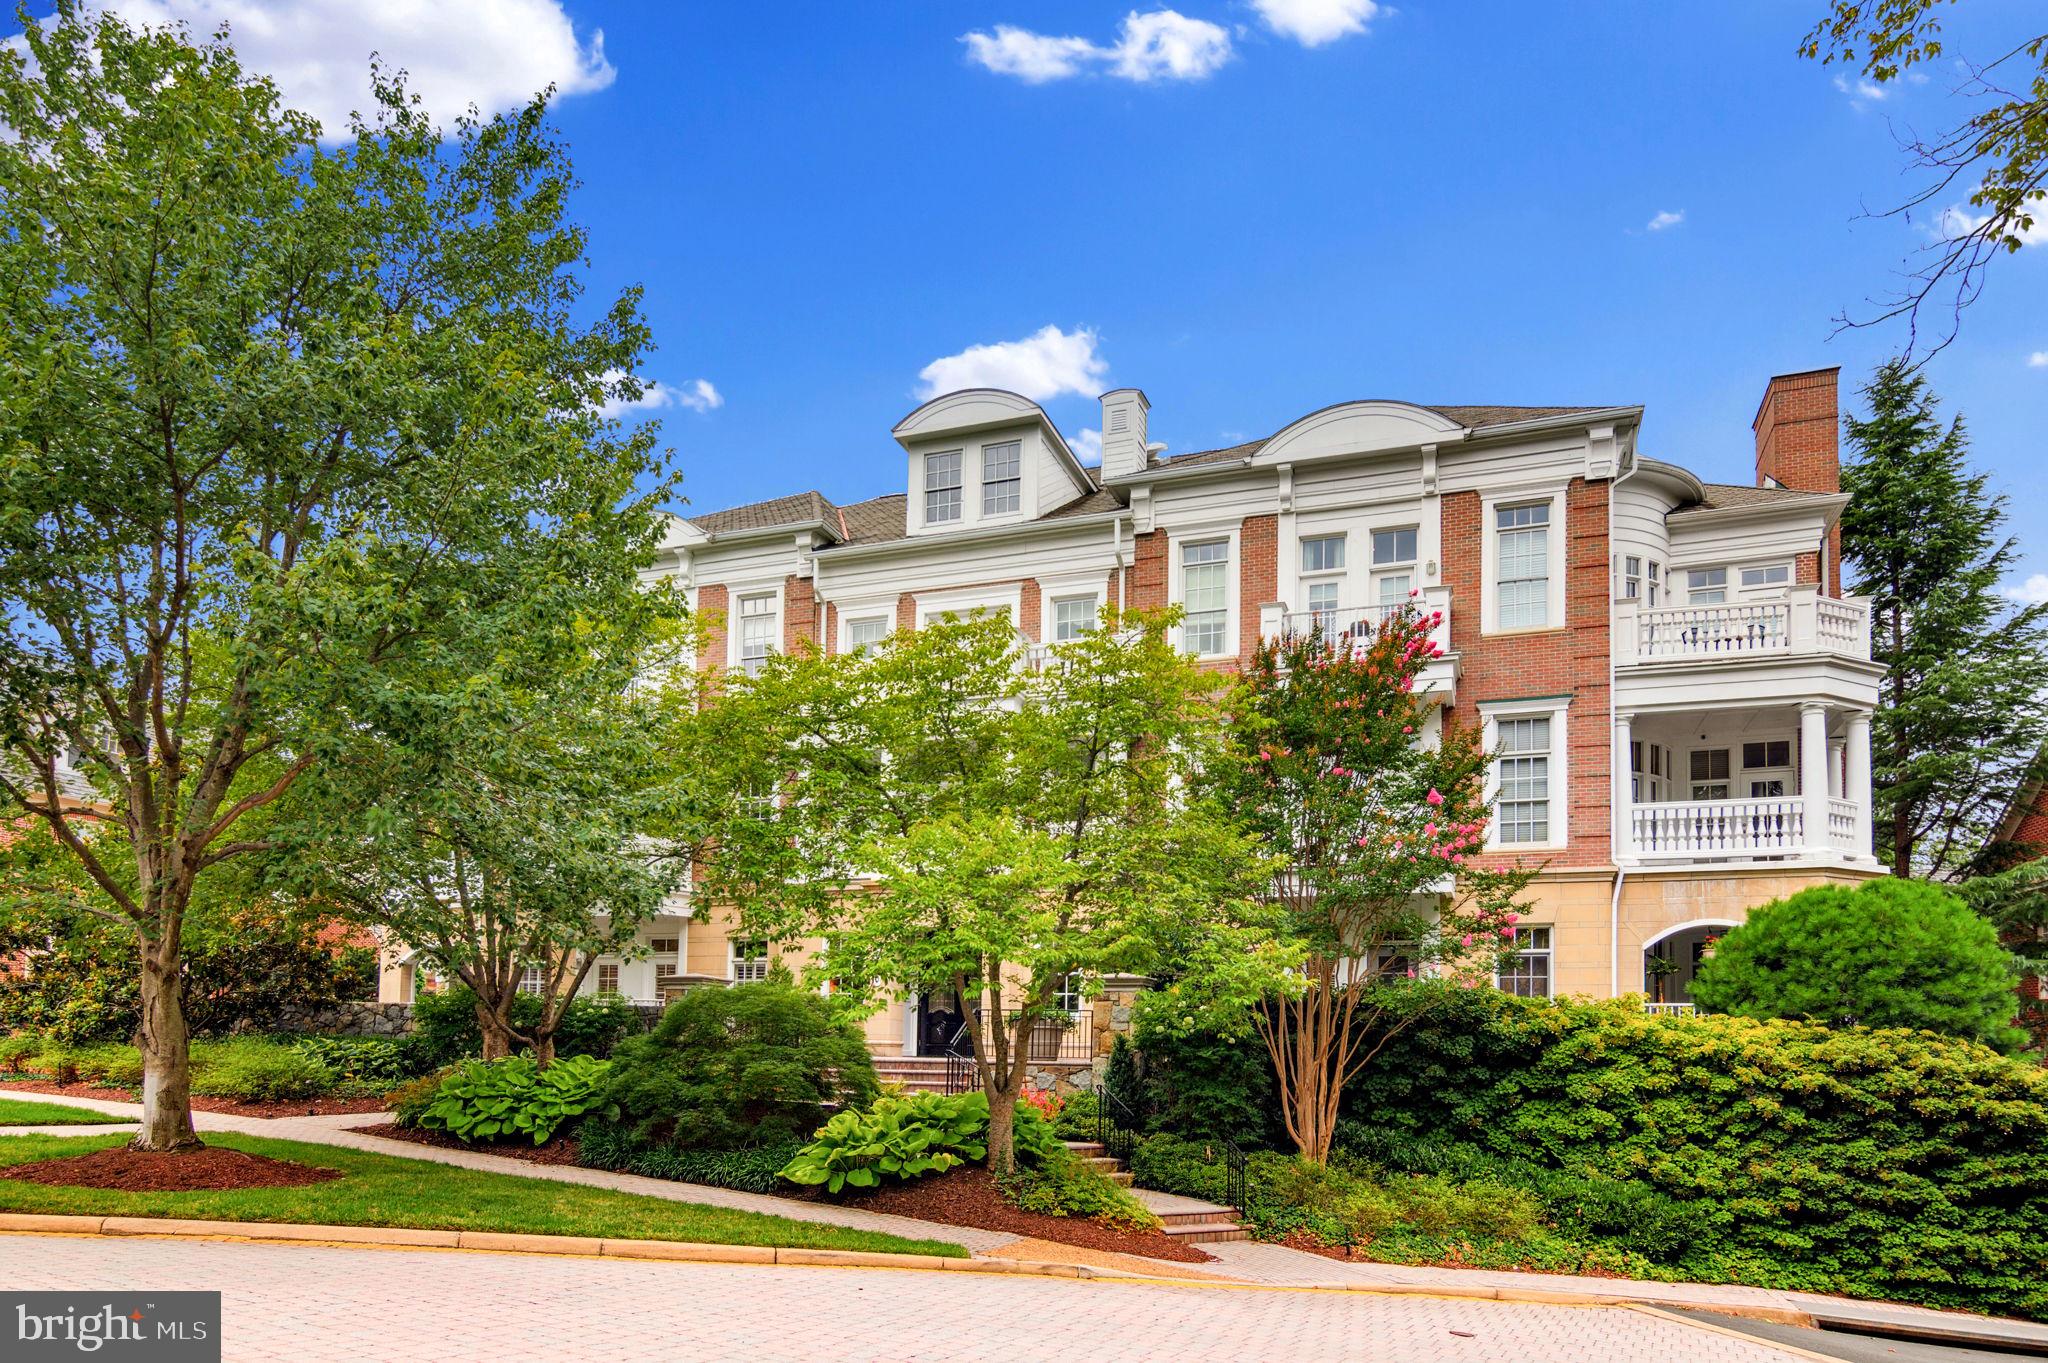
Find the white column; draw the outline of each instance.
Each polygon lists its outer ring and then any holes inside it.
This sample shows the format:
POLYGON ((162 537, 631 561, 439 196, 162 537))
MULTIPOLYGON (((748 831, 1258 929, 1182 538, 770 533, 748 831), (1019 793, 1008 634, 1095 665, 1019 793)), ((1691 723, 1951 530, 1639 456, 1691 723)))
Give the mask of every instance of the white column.
POLYGON ((1844 798, 1855 805, 1855 853, 1860 859, 1873 857, 1873 799, 1870 743, 1872 717, 1869 711, 1854 711, 1848 715, 1845 751, 1844 798))
POLYGON ((1828 747, 1828 785, 1831 798, 1844 798, 1844 790, 1843 755, 1846 742, 1831 740, 1828 747))
POLYGON ((1828 790, 1827 771, 1827 711, 1824 703, 1807 702, 1800 705, 1800 793, 1803 801, 1806 846, 1811 850, 1824 851, 1828 848, 1827 827, 1828 790))
POLYGON ((1631 755, 1633 714, 1618 711, 1614 717, 1615 755, 1613 765, 1612 798, 1613 820, 1613 855, 1619 864, 1633 859, 1632 831, 1633 773, 1631 755))

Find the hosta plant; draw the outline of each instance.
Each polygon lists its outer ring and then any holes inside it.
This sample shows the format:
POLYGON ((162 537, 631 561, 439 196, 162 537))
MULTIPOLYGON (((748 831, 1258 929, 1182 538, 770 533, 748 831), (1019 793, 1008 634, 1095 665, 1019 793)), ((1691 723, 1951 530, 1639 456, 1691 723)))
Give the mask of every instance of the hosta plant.
MULTIPOLYGON (((878 1186, 885 1177, 904 1181, 949 1170, 966 1161, 985 1157, 989 1119, 986 1095, 979 1092, 947 1095, 920 1092, 880 1099, 867 1112, 839 1112, 782 1168, 781 1177, 800 1184, 825 1186, 827 1193, 878 1186)), ((1015 1138, 1018 1157, 1035 1162, 1043 1160, 1058 1143, 1050 1123, 1028 1104, 1018 1107, 1015 1138)))
POLYGON ((467 1142, 498 1140, 517 1135, 530 1136, 535 1145, 543 1144, 569 1121, 596 1111, 616 1120, 619 1108, 603 1099, 608 1062, 585 1056, 561 1058, 542 1071, 529 1057, 515 1056, 496 1061, 470 1061, 454 1069, 442 1082, 434 1101, 419 1118, 422 1128, 446 1130, 467 1142))

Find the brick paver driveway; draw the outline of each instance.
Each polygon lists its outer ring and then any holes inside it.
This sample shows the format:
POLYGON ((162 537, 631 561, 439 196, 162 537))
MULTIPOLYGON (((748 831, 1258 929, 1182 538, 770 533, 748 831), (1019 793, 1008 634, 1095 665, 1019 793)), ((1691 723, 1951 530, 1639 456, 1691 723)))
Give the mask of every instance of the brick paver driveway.
POLYGON ((1514 1360, 1518 1363, 1784 1363, 1797 1355, 1626 1310, 1253 1289, 1201 1288, 880 1270, 737 1266, 223 1242, 0 1236, 0 1285, 13 1289, 134 1288, 223 1290, 227 1358, 298 1363, 501 1359, 541 1355, 568 1359, 773 1361, 1007 1363, 1052 1356, 1157 1363, 1359 1360, 1388 1363, 1514 1360))

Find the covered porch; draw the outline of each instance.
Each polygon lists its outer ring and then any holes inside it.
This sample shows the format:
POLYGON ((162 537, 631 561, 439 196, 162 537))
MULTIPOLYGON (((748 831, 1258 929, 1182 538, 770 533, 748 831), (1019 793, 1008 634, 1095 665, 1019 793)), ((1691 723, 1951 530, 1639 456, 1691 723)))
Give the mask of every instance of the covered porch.
POLYGON ((1629 776, 1618 792, 1615 843, 1621 863, 1786 860, 1868 861, 1871 856, 1870 711, 1808 700, 1795 704, 1735 706, 1659 712, 1616 713, 1617 766, 1629 776))

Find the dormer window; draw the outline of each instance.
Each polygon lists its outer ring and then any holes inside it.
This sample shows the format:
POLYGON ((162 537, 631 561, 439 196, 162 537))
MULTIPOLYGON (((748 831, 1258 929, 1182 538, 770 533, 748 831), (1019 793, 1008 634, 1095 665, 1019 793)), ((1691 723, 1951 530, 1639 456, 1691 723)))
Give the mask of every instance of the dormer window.
POLYGON ((1017 512, 1021 507, 1021 442, 1012 441, 1007 443, 985 446, 982 451, 982 515, 989 516, 1017 512))
POLYGON ((962 451, 929 454, 925 458, 925 524, 934 524, 960 521, 962 514, 962 451))

